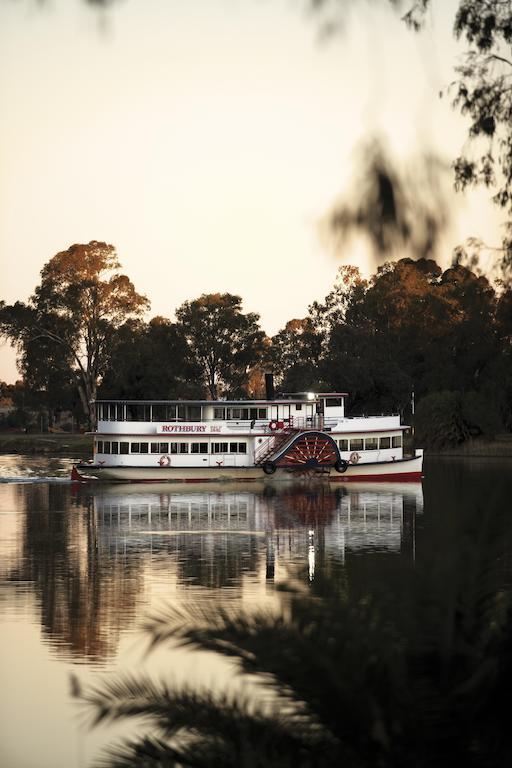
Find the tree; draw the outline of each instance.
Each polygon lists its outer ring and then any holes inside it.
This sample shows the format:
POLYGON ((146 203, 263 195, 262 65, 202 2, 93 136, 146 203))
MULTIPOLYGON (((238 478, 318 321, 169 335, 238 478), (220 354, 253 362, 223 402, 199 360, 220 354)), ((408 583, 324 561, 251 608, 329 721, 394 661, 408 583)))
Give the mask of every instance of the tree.
POLYGON ((304 391, 318 388, 320 384, 320 363, 323 350, 323 335, 316 330, 310 317, 299 319, 293 319, 287 322, 284 328, 273 337, 268 356, 269 364, 277 375, 277 382, 283 391, 290 392, 304 391))
POLYGON ((157 316, 148 323, 137 320, 128 320, 116 333, 100 388, 101 398, 150 399, 173 399, 191 397, 200 397, 202 393, 198 381, 201 375, 201 369, 192 357, 181 327, 165 318, 157 316))
POLYGON ((459 264, 443 271, 433 259, 403 259, 381 265, 370 281, 363 281, 347 269, 324 303, 315 302, 310 309, 310 318, 322 339, 322 351, 318 358, 318 375, 330 390, 346 390, 351 394, 350 408, 358 412, 408 411, 413 388, 418 398, 445 390, 475 393, 492 401, 502 411, 504 422, 508 424, 509 398, 505 390, 511 374, 509 321, 507 325, 508 291, 502 292, 500 297, 486 278, 459 264))
POLYGON ((2 306, 0 313, 1 330, 17 347, 23 365, 27 362, 34 344, 44 344, 69 365, 77 386, 83 410, 92 428, 95 420, 93 402, 96 398, 98 384, 104 372, 114 335, 127 318, 140 316, 149 306, 148 300, 136 292, 128 277, 118 272, 120 265, 114 247, 103 242, 93 241, 87 244, 76 244, 50 259, 41 272, 41 281, 27 304, 17 302, 11 306, 2 306))
POLYGON ((217 294, 204 294, 197 299, 185 302, 176 311, 177 320, 184 333, 190 348, 201 367, 204 381, 210 397, 217 400, 220 386, 224 392, 237 396, 242 395, 250 368, 260 359, 263 349, 264 334, 258 326, 259 315, 255 313, 242 314, 242 299, 238 296, 227 293, 217 294))

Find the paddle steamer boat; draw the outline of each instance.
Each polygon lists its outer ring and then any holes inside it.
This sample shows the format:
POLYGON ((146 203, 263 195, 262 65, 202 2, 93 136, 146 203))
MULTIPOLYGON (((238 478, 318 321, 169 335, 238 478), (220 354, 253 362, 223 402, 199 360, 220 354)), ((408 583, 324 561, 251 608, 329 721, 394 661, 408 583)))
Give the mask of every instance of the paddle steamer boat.
POLYGON ((73 467, 73 480, 181 482, 284 480, 300 477, 321 477, 331 482, 362 481, 418 481, 422 475, 423 452, 417 449, 411 457, 404 454, 403 436, 408 427, 400 424, 400 417, 396 415, 349 418, 345 416, 345 393, 301 393, 260 400, 176 401, 134 401, 108 400, 96 402, 97 429, 93 436, 93 460, 73 467))

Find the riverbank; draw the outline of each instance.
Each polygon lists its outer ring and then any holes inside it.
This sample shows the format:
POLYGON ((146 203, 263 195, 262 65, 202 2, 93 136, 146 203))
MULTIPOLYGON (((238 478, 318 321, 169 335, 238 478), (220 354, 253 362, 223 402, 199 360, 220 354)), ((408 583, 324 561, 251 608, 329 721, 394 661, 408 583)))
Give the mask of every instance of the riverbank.
POLYGON ((477 438, 468 440, 455 447, 439 449, 428 449, 424 452, 426 456, 441 456, 480 457, 499 458, 508 457, 512 458, 512 434, 499 435, 492 439, 477 438))
POLYGON ((29 455, 30 454, 46 454, 51 453, 66 456, 79 456, 90 457, 92 453, 92 439, 90 435, 61 433, 57 434, 43 433, 0 433, 0 453, 29 455))

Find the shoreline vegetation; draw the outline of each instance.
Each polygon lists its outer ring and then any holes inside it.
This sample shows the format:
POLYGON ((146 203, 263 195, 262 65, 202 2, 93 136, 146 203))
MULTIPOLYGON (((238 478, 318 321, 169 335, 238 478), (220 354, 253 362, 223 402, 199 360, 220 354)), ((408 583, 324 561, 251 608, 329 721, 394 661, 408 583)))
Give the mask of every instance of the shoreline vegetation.
POLYGON ((341 265, 334 286, 323 301, 314 301, 303 318, 292 318, 272 337, 260 329, 258 313, 243 313, 242 298, 228 293, 204 294, 174 309, 175 321, 158 315, 147 322, 141 318, 147 301, 136 292, 128 277, 117 272, 119 265, 113 246, 93 241, 57 254, 43 267, 41 283, 28 303, 0 304, 0 334, 16 343, 21 380, 14 385, 0 383, 0 430, 28 428, 29 433, 57 428, 71 434, 78 426, 94 430, 96 416, 90 402, 97 400, 160 401, 171 400, 264 399, 266 373, 273 373, 276 392, 349 392, 348 415, 400 413, 405 423, 413 422, 418 445, 439 450, 464 444, 463 455, 475 449, 489 456, 490 446, 466 442, 512 432, 512 283, 494 282, 459 262, 444 270, 433 259, 403 259, 381 265, 373 276, 366 280, 355 266, 341 265))
POLYGON ((429 448, 425 450, 425 456, 455 457, 482 458, 512 458, 512 434, 497 435, 493 438, 485 438, 481 437, 469 439, 457 445, 448 447, 438 448, 429 448))
POLYGON ((92 456, 92 439, 91 435, 79 434, 23 433, 0 433, 0 454, 18 454, 22 455, 51 454, 57 454, 65 456, 81 456, 88 457, 92 456))
MULTIPOLYGON (((83 434, 19 433, 0 433, 0 454, 11 454, 30 455, 54 453, 66 456, 77 456, 92 457, 92 436, 83 434)), ((425 450, 425 456, 442 456, 488 458, 512 458, 512 435, 504 434, 489 438, 480 437, 469 439, 458 445, 444 448, 429 448, 425 450)))

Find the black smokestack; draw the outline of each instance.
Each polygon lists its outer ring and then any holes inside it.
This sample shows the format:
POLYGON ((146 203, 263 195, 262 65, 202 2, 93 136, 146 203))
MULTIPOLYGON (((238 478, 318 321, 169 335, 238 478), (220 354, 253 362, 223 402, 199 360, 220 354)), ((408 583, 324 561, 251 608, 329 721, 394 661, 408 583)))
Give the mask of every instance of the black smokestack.
POLYGON ((274 381, 274 377, 272 373, 265 373, 265 379, 266 399, 270 401, 275 399, 274 381))

